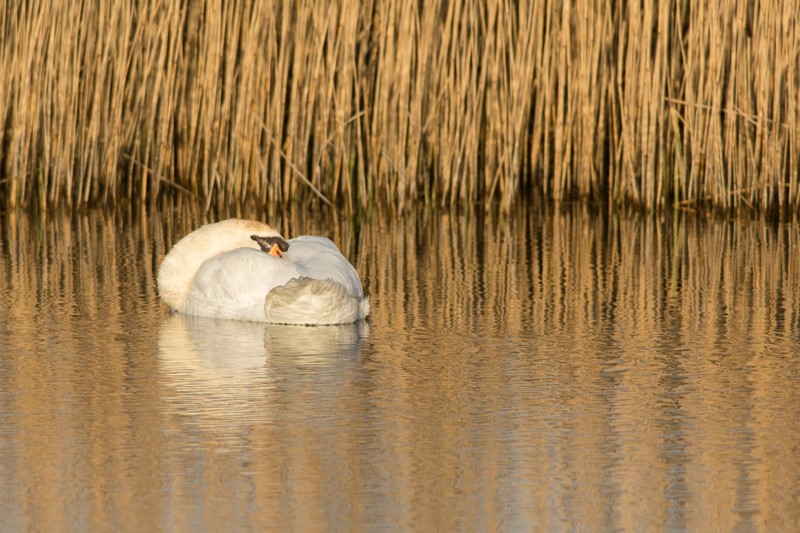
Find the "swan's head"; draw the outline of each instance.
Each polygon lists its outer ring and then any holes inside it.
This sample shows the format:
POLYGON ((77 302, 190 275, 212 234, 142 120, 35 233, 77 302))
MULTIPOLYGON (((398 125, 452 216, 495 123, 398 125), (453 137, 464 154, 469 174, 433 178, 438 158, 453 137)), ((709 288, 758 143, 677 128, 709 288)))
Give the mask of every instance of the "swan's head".
POLYGON ((165 257, 159 269, 157 283, 160 296, 172 309, 179 309, 185 298, 195 274, 205 261, 220 254, 239 248, 263 249, 264 243, 270 242, 278 246, 272 253, 276 255, 279 250, 285 251, 281 245, 286 243, 277 230, 264 223, 252 220, 230 219, 203 226, 184 237, 173 247, 165 257))

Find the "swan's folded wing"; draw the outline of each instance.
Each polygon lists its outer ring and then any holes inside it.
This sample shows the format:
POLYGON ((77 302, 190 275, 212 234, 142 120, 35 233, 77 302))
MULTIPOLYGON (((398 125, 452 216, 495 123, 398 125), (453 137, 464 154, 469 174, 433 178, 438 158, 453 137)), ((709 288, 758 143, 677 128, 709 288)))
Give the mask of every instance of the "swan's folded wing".
POLYGON ((282 324, 341 324, 352 323, 362 318, 359 314, 359 299, 352 294, 346 287, 339 283, 328 279, 316 279, 303 277, 291 280, 283 286, 277 287, 267 295, 265 307, 265 314, 267 322, 282 324))
POLYGON ((264 304, 266 296, 274 287, 282 285, 297 275, 296 269, 284 261, 254 249, 240 248, 217 256, 204 262, 195 275, 181 311, 193 315, 242 320, 264 321, 264 304))
POLYGON ((322 280, 330 280, 340 284, 346 288, 349 294, 359 299, 363 298, 363 289, 357 271, 341 253, 334 243, 327 238, 315 236, 302 236, 289 240, 289 249, 285 255, 288 260, 296 263, 300 276, 322 280))

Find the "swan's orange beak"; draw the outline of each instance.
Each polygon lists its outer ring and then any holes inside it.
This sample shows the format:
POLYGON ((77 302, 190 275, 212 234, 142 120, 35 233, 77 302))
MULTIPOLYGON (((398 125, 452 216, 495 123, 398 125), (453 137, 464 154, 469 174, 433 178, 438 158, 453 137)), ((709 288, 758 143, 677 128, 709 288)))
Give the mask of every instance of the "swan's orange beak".
POLYGON ((268 253, 273 256, 279 258, 281 258, 283 254, 282 253, 277 243, 273 244, 268 253))

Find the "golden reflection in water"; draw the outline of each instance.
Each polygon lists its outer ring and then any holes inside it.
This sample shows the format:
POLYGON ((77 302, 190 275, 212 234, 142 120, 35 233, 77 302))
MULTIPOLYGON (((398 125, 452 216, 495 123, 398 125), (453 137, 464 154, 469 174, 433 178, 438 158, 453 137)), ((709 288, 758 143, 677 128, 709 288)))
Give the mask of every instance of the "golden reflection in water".
POLYGON ((169 314, 156 297, 154 275, 165 250, 203 220, 196 212, 51 214, 45 219, 4 214, 0 253, 0 529, 104 529, 111 526, 168 529, 288 526, 304 530, 336 525, 349 529, 381 525, 409 529, 591 529, 787 530, 800 522, 800 402, 799 227, 681 217, 665 219, 597 215, 578 209, 545 213, 530 210, 505 220, 486 215, 425 214, 407 219, 377 217, 358 227, 346 220, 303 213, 282 216, 275 223, 288 236, 306 232, 331 236, 353 261, 372 297, 373 314, 367 327, 304 328, 212 321, 169 314))
MULTIPOLYGON (((796 523, 800 475, 794 441, 798 435, 800 408, 797 401, 800 276, 797 226, 770 227, 756 223, 680 219, 668 224, 639 218, 600 218, 578 213, 558 214, 502 223, 448 216, 421 228, 398 220, 365 229, 365 250, 373 250, 366 276, 375 292, 373 329, 385 323, 400 331, 470 331, 478 337, 514 339, 536 337, 528 359, 487 358, 505 380, 474 383, 469 365, 476 357, 447 361, 432 380, 438 393, 458 402, 471 385, 480 388, 481 408, 497 413, 515 408, 531 416, 517 431, 531 433, 531 449, 540 452, 527 457, 533 487, 549 487, 543 492, 533 491, 526 504, 535 510, 531 523, 552 509, 553 476, 568 478, 570 490, 556 498, 564 513, 552 513, 557 522, 585 524, 603 521, 635 530, 645 523, 729 530, 739 526, 796 523), (504 391, 514 373, 554 383, 546 396, 523 398, 525 390, 504 391), (388 242, 393 254, 379 254, 376 242, 388 242), (605 508, 597 506, 596 490, 606 490, 605 508)), ((418 378, 431 365, 419 359, 419 366, 399 368, 392 384, 413 411, 421 394, 418 378)), ((451 411, 429 401, 432 431, 443 431, 455 443, 462 443, 471 421, 449 418, 451 411)), ((439 468, 432 482, 444 491, 458 483, 458 467, 446 473, 439 468)), ((397 352, 414 351, 419 340, 410 335, 398 339, 397 352)))

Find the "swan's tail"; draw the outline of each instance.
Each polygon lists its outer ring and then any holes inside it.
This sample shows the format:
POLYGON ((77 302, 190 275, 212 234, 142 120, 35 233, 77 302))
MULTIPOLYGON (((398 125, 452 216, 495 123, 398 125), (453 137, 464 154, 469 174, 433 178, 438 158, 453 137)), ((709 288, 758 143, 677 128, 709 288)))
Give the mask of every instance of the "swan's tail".
POLYGON ((370 309, 368 298, 359 298, 350 293, 342 284, 329 280, 322 280, 310 278, 295 278, 282 286, 272 289, 268 294, 265 301, 265 317, 267 322, 279 324, 317 324, 315 325, 352 323, 366 317, 370 309))

